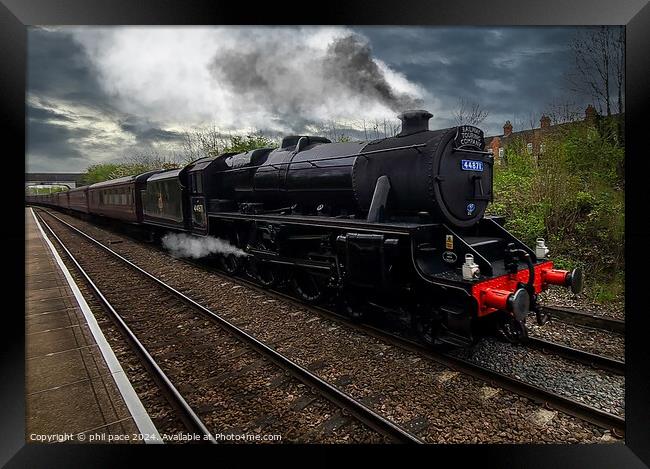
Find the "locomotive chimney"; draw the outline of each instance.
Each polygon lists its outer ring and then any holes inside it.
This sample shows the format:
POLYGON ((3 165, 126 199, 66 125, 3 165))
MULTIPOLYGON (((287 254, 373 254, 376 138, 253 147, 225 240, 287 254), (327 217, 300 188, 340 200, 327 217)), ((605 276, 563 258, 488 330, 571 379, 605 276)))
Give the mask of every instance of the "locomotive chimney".
POLYGON ((396 136, 404 136, 420 132, 429 130, 428 121, 433 115, 425 110, 413 110, 409 111, 405 111, 397 117, 402 121, 402 127, 400 133, 396 136))

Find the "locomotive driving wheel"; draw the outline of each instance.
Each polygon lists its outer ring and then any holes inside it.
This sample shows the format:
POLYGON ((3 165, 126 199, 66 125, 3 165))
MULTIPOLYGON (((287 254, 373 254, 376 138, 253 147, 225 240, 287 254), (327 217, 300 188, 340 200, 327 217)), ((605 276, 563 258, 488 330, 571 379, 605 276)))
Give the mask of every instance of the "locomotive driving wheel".
POLYGON ((258 268, 256 260, 252 257, 245 258, 240 261, 240 264, 242 264, 242 271, 250 278, 254 280, 257 279, 257 268, 258 268))
POLYGON ((221 264, 223 268, 228 274, 233 275, 239 272, 241 268, 241 263, 238 257, 233 254, 229 254, 221 257, 221 264))
POLYGON ((257 279, 263 286, 267 287, 271 287, 275 286, 278 282, 278 274, 277 267, 269 263, 263 262, 258 262, 256 266, 256 275, 257 279))
POLYGON ((299 269, 295 269, 291 278, 291 286, 298 297, 305 302, 312 303, 318 302, 323 296, 324 290, 323 286, 314 275, 306 271, 299 269))
POLYGON ((433 314, 428 313, 425 311, 418 311, 412 317, 412 323, 416 334, 420 340, 429 346, 433 346, 438 343, 437 339, 439 332, 438 322, 433 314))
POLYGON ((354 322, 361 322, 365 317, 366 313, 366 309, 364 304, 362 304, 361 300, 350 295, 346 295, 338 299, 338 303, 340 312, 350 318, 354 322))

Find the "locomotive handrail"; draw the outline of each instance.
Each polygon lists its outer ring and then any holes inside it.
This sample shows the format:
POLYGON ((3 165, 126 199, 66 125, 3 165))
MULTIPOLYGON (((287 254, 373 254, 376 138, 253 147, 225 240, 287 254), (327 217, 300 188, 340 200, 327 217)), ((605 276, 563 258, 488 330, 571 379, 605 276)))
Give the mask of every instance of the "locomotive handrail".
POLYGON ((485 155, 489 155, 493 160, 494 158, 493 154, 487 151, 473 150, 466 149, 460 148, 452 148, 452 152, 456 152, 460 151, 469 153, 473 153, 485 155))
POLYGON ((460 236, 445 224, 441 225, 451 234, 452 234, 457 241, 468 251, 473 255, 475 260, 477 260, 479 265, 485 268, 487 275, 493 275, 493 267, 491 262, 490 262, 482 255, 476 250, 460 236))
POLYGON ((291 164, 304 163, 308 163, 315 167, 319 167, 316 162, 328 161, 355 157, 388 152, 398 150, 417 149, 425 146, 428 144, 424 143, 397 147, 393 147, 385 149, 375 150, 331 157, 314 160, 306 160, 294 162, 292 161, 245 167, 237 168, 214 172, 217 174, 255 169, 263 167, 272 167, 275 169, 280 169, 279 166, 290 166, 291 164))

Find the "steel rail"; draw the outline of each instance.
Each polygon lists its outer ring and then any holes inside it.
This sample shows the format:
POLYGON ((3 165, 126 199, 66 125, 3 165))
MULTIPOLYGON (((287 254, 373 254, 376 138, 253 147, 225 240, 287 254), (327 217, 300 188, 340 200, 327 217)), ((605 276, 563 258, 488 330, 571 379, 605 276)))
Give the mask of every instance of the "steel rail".
POLYGON ((551 352, 571 360, 577 361, 583 364, 613 372, 619 374, 624 374, 625 370, 625 362, 611 357, 592 353, 560 343, 550 341, 536 337, 529 337, 526 344, 542 351, 551 352))
MULTIPOLYGON (((355 322, 344 316, 322 306, 309 305, 290 295, 281 291, 262 287, 250 280, 239 276, 234 277, 226 273, 222 273, 230 278, 254 289, 261 293, 265 293, 334 320, 345 323, 346 326, 430 359, 440 364, 498 386, 534 401, 543 403, 545 407, 555 409, 603 428, 611 430, 617 435, 624 436, 625 432, 625 419, 561 394, 545 389, 469 361, 432 349, 412 340, 393 334, 374 326, 355 322)), ((197 263, 186 261, 190 264, 204 269, 208 268, 197 263)))
POLYGON ((72 230, 84 237, 127 265, 156 283, 177 297, 200 311, 216 322, 230 333, 250 346, 305 384, 316 389, 327 399, 339 407, 344 409, 360 421, 379 433, 389 437, 397 442, 406 443, 424 443, 421 439, 384 417, 346 393, 338 389, 300 365, 283 355, 246 332, 153 275, 106 246, 99 241, 58 217, 48 212, 48 214, 72 230))
POLYGON ((155 360, 129 327, 121 316, 115 309, 59 237, 39 213, 38 219, 47 229, 88 284, 94 294, 113 318, 141 359, 145 367, 153 376, 154 380, 166 395, 170 404, 179 412, 181 420, 188 428, 203 435, 203 440, 214 444, 216 441, 211 433, 192 409, 155 360))
POLYGON ((625 321, 609 317, 601 316, 577 310, 549 305, 542 307, 543 312, 549 313, 551 318, 556 318, 561 321, 571 324, 590 327, 607 331, 625 334, 625 321))

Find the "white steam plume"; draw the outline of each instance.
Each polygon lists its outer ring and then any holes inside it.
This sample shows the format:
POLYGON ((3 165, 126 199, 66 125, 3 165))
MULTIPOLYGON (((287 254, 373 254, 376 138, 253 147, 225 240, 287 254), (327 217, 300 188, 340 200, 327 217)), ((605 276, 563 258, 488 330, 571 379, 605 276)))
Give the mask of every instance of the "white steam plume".
POLYGON ((188 125, 210 122, 225 130, 239 130, 253 128, 284 132, 295 130, 310 123, 334 120, 394 118, 399 111, 421 107, 423 98, 431 101, 425 90, 375 57, 368 41, 363 35, 342 27, 249 27, 177 28, 147 27, 85 28, 71 29, 74 38, 83 46, 95 68, 102 88, 114 97, 116 106, 123 112, 146 116, 150 119, 165 122, 172 116, 176 122, 188 125))
POLYGON ((162 239, 163 246, 175 256, 180 257, 200 258, 212 254, 220 254, 227 255, 232 254, 238 257, 247 256, 248 254, 224 240, 212 237, 202 237, 189 235, 181 233, 168 233, 162 239))

